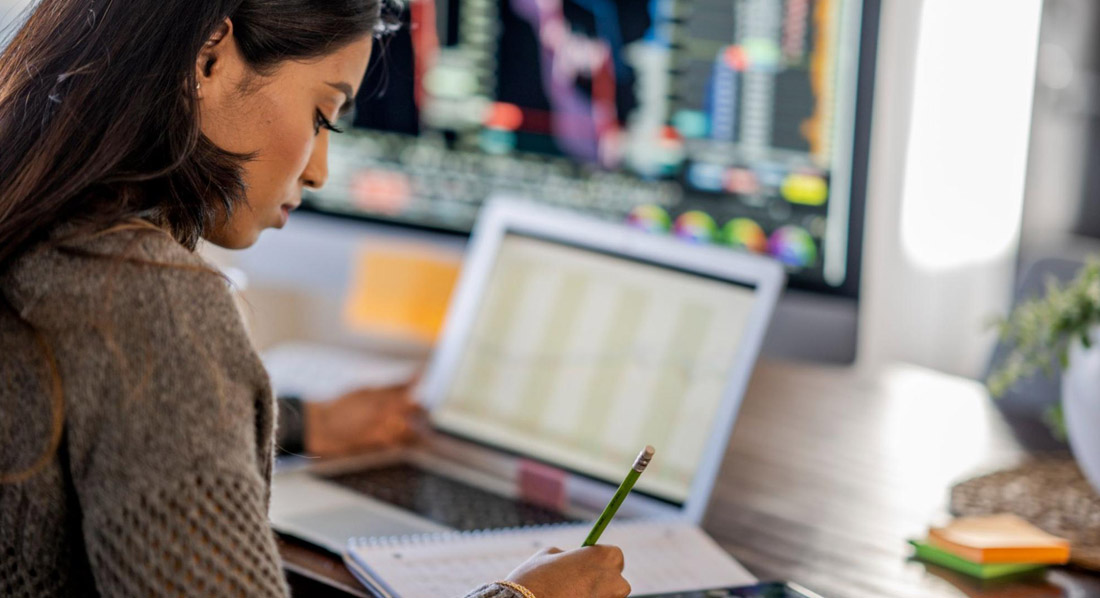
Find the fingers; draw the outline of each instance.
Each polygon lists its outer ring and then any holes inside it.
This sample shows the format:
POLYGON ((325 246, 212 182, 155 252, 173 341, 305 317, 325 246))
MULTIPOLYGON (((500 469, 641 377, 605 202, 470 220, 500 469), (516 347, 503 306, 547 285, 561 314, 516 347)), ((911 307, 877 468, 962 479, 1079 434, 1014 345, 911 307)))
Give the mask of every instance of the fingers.
POLYGON ((411 391, 418 381, 414 379, 408 381, 390 384, 386 384, 377 386, 363 386, 347 392, 341 396, 351 397, 355 400, 389 401, 412 402, 411 391))
POLYGON ((590 552, 593 558, 606 566, 612 567, 621 572, 625 565, 625 558, 621 549, 615 546, 603 545, 596 545, 582 549, 590 552))
POLYGON ((604 583, 609 584, 604 586, 611 596, 618 598, 626 598, 632 591, 630 584, 621 575, 624 569, 625 563, 624 555, 621 549, 615 546, 597 545, 584 549, 592 551, 590 556, 605 567, 609 574, 604 583), (619 575, 610 575, 610 571, 615 571, 619 575))
POLYGON ((600 545, 563 551, 556 547, 545 547, 513 571, 507 578, 526 587, 541 598, 627 598, 633 589, 622 575, 624 560, 622 551, 618 547, 600 545))
POLYGON ((621 573, 625 566, 625 560, 624 555, 621 549, 617 547, 609 547, 610 553, 607 557, 613 566, 621 573))

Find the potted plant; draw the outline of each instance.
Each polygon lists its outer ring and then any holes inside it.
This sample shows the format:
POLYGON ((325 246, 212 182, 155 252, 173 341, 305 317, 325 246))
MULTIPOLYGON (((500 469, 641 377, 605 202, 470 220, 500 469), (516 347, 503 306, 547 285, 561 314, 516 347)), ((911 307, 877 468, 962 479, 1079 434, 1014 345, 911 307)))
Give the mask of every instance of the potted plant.
POLYGON ((1082 472, 1094 487, 1100 492, 1100 261, 1093 261, 1086 265, 1073 280, 1063 286, 1053 281, 1048 282, 1046 296, 1021 303, 1008 317, 997 322, 1001 339, 1013 349, 991 374, 987 382, 993 396, 1001 396, 1018 381, 1041 371, 1048 375, 1053 375, 1055 363, 1059 364, 1063 370, 1061 409, 1056 412, 1055 423, 1063 429, 1082 472))

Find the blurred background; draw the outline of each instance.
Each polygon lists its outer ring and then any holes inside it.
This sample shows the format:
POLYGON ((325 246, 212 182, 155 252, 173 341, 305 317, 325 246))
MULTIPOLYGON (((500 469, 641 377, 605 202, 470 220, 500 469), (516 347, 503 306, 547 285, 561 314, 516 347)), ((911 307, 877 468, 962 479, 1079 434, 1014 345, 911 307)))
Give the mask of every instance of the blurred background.
MULTIPOLYGON (((392 310, 426 288, 443 294, 481 200, 497 190, 562 205, 664 234, 774 255, 788 265, 792 285, 769 339, 766 357, 868 366, 900 360, 974 378, 984 376, 995 338, 987 322, 1010 307, 1017 278, 1033 262, 1058 255, 1079 259, 1100 246, 1100 129, 1096 115, 1099 8, 1089 0, 746 0, 727 2, 643 0, 491 3, 480 0, 451 0, 442 4, 413 0, 401 14, 406 26, 377 50, 347 135, 333 137, 330 183, 281 234, 266 233, 256 247, 236 254, 205 248, 246 287, 260 347, 298 338, 412 353, 428 350, 434 330, 415 324, 441 315, 439 302, 419 301, 409 316, 392 310), (583 122, 566 117, 580 104, 592 116, 583 122)), ((0 0, 5 40, 29 4, 24 0, 0 0)))

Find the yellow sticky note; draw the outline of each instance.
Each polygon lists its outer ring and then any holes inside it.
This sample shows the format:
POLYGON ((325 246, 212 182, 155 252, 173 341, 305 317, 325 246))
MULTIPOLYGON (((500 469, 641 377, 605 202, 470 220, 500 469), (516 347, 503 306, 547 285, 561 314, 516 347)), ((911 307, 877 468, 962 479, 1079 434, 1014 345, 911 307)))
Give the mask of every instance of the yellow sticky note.
POLYGON ((354 261, 351 283, 345 305, 345 320, 352 330, 431 343, 435 340, 441 330, 451 295, 462 263, 457 255, 420 246, 391 244, 386 246, 372 245, 361 250, 354 261))

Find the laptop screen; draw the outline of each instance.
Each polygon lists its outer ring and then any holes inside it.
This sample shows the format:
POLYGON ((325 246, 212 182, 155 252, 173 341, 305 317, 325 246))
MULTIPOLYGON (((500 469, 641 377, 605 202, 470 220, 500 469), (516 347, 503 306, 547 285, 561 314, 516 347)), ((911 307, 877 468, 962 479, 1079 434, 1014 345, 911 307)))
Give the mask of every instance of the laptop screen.
POLYGON ((503 237, 451 384, 432 413, 433 423, 440 429, 615 484, 621 481, 641 448, 650 443, 658 454, 636 486, 636 490, 674 503, 684 502, 703 458, 756 297, 753 286, 629 258, 507 232, 503 237))

